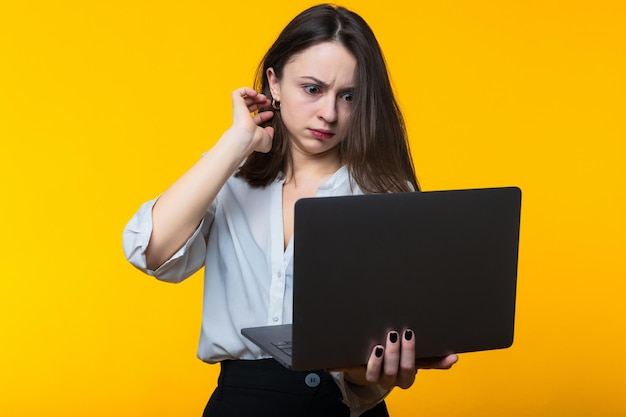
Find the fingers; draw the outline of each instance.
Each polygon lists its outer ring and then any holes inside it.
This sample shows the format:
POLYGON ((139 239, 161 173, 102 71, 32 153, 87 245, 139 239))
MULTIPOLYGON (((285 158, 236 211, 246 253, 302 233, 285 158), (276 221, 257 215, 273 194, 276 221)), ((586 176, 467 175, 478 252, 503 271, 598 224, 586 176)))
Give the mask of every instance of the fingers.
POLYGON ((264 123, 272 118, 274 114, 270 111, 265 111, 257 114, 253 116, 253 118, 254 122, 258 125, 260 125, 264 123))
POLYGON ((415 363, 415 339, 413 331, 407 328, 402 335, 402 347, 400 360, 399 373, 397 378, 396 385, 404 389, 408 388, 414 383, 417 370, 415 363))
POLYGON ((249 114, 256 111, 270 106, 271 102, 265 95, 247 87, 243 87, 236 90, 232 92, 233 104, 236 109, 238 108, 242 110, 242 106, 239 106, 240 103, 244 104, 249 114))
POLYGON ((270 126, 263 126, 265 122, 271 119, 275 114, 271 111, 263 111, 262 109, 267 108, 271 103, 265 95, 247 87, 242 87, 232 92, 233 117, 233 123, 231 130, 243 141, 247 141, 250 145, 249 150, 266 153, 271 150, 272 143, 274 132, 274 128, 270 126))
POLYGON ((414 383, 416 375, 418 369, 450 369, 458 360, 458 356, 454 354, 435 358, 415 359, 415 350, 416 340, 414 332, 407 328, 401 335, 395 331, 389 332, 384 348, 380 345, 375 346, 369 358, 365 372, 365 379, 368 384, 377 384, 386 389, 390 389, 396 386, 406 389, 414 383))
POLYGON ((379 345, 374 347, 367 364, 366 371, 366 379, 368 383, 375 384, 379 382, 380 377, 383 363, 384 347, 379 345))
POLYGON ((452 354, 445 356, 439 364, 439 367, 436 369, 449 369, 455 364, 458 362, 458 356, 455 354, 452 354))
POLYGON ((398 332, 393 331, 388 334, 385 346, 376 346, 372 352, 369 359, 366 371, 366 380, 370 383, 376 383, 386 389, 396 386, 403 388, 407 388, 411 386, 415 379, 416 370, 415 363, 415 340, 412 330, 405 330, 401 336, 398 332))
POLYGON ((244 97, 244 102, 247 107, 249 112, 254 112, 261 109, 269 107, 271 103, 264 94, 259 94, 253 98, 248 96, 244 97))
POLYGON ((384 356, 383 372, 380 379, 379 384, 383 387, 388 389, 394 386, 399 372, 399 367, 401 355, 401 345, 399 335, 397 332, 393 331, 387 335, 386 346, 384 356))
POLYGON ((455 354, 451 354, 446 356, 433 358, 428 358, 420 359, 416 364, 418 369, 450 369, 458 360, 458 356, 455 354))

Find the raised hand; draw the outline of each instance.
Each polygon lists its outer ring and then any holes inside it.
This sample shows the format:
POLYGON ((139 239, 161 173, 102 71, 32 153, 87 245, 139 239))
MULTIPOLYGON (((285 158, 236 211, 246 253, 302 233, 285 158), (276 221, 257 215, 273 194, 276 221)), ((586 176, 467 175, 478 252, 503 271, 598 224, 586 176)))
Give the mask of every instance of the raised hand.
POLYGON ((243 141, 249 141, 247 144, 250 150, 265 153, 271 149, 274 132, 273 128, 269 126, 263 127, 261 125, 269 120, 273 117, 273 111, 258 111, 261 109, 269 107, 270 103, 269 99, 264 95, 252 89, 246 87, 242 87, 232 92, 233 116, 233 122, 232 126, 229 130, 236 135, 243 141))

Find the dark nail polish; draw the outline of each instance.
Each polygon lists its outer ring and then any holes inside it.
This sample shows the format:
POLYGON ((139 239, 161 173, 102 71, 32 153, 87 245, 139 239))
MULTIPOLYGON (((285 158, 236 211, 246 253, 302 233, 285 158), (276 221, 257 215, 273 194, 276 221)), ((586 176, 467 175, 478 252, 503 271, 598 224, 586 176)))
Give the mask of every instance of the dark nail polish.
POLYGON ((382 357, 383 353, 383 348, 381 347, 376 347, 375 352, 375 356, 379 358, 382 357))
POLYGON ((391 343, 396 343, 398 340, 398 333, 394 332, 391 332, 389 336, 389 339, 391 343))
POLYGON ((413 333, 412 330, 406 330, 404 334, 405 340, 407 341, 411 341, 413 337, 413 333))

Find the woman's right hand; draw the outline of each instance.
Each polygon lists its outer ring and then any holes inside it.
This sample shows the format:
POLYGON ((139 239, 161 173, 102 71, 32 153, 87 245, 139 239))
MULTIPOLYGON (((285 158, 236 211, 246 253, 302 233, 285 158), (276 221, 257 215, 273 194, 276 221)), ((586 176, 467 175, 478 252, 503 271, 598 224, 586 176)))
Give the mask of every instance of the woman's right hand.
POLYGON ((241 163, 254 151, 267 153, 271 149, 274 132, 272 127, 260 126, 273 117, 273 111, 258 111, 271 105, 267 97, 249 88, 243 87, 232 92, 233 112, 233 124, 213 147, 192 167, 161 195, 152 210, 152 231, 148 246, 145 251, 147 269, 154 271, 175 253, 191 236, 221 188, 241 163))
POLYGON ((233 124, 229 130, 241 140, 248 140, 248 148, 251 152, 255 151, 265 153, 269 152, 271 148, 274 132, 274 128, 269 126, 264 127, 260 126, 271 119, 274 115, 272 111, 259 111, 259 109, 270 107, 271 102, 265 95, 246 87, 242 87, 232 92, 233 114, 233 124))

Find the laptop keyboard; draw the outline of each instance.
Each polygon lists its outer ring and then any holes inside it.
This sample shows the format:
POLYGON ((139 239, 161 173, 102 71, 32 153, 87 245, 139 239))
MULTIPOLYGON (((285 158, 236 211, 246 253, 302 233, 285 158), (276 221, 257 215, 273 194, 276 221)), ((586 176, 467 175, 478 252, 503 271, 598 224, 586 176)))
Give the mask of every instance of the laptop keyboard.
POLYGON ((284 353, 289 356, 293 355, 292 354, 292 342, 290 341, 282 341, 280 342, 272 342, 272 344, 284 353))

